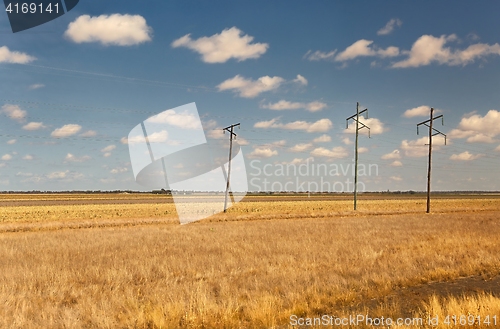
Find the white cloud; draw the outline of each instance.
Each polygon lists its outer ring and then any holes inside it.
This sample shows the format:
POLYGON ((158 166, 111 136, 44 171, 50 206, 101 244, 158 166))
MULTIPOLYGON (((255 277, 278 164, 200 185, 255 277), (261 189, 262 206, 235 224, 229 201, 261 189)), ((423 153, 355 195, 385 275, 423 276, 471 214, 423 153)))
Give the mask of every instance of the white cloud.
POLYGON ((395 167, 399 167, 403 166, 402 162, 398 160, 393 161, 390 165, 390 166, 395 167))
POLYGON ((239 137, 236 138, 236 142, 241 146, 245 146, 250 144, 245 138, 237 136, 239 137))
POLYGON ((105 157, 110 157, 112 154, 109 152, 107 152, 102 155, 105 157))
POLYGON ((495 151, 500 152, 500 144, 499 146, 495 148, 495 151))
POLYGON ((403 179, 399 176, 391 176, 390 179, 396 181, 402 181, 403 179))
POLYGON ((400 159, 401 158, 400 151, 397 149, 390 153, 386 154, 381 157, 381 159, 386 160, 400 159))
MULTIPOLYGON (((429 141, 429 137, 426 136, 413 141, 403 140, 400 147, 405 153, 406 156, 411 157, 422 157, 428 155, 429 146, 428 145, 429 141)), ((439 150, 441 145, 444 145, 444 137, 440 135, 433 137, 433 150, 439 150)))
POLYGON ((6 154, 2 156, 1 159, 1 160, 6 161, 8 161, 12 159, 12 155, 8 154, 6 154))
POLYGON ((296 79, 293 80, 293 82, 295 82, 305 86, 306 85, 308 84, 308 80, 304 77, 302 75, 298 74, 296 79))
POLYGON ((128 168, 126 167, 119 167, 112 169, 110 172, 110 173, 115 174, 124 173, 128 171, 128 168))
POLYGON ((33 156, 28 154, 24 156, 23 159, 24 160, 30 161, 33 160, 33 156))
POLYGON ((43 125, 43 122, 29 122, 29 123, 23 126, 22 129, 30 131, 33 131, 45 128, 47 127, 43 125))
POLYGON ((12 139, 8 141, 7 140, 7 144, 11 145, 15 144, 17 140, 16 139, 12 139))
POLYGON ((45 85, 43 84, 32 84, 34 85, 30 85, 29 88, 31 90, 39 89, 45 87, 45 85))
MULTIPOLYGON (((376 118, 371 118, 365 119, 364 117, 360 116, 359 121, 370 128, 370 134, 373 135, 381 134, 385 132, 386 130, 383 123, 380 120, 376 118)), ((348 129, 344 130, 345 133, 355 133, 356 129, 356 125, 354 121, 353 121, 349 124, 348 129)), ((364 128, 366 129, 362 129, 358 132, 361 134, 368 135, 368 129, 364 128)))
POLYGON ((277 122, 279 118, 275 118, 268 121, 264 121, 258 122, 254 124, 254 128, 278 128, 290 130, 302 130, 308 132, 324 132, 329 130, 332 126, 332 122, 328 119, 321 119, 315 122, 297 121, 292 122, 284 124, 277 122))
POLYGON ((110 152, 116 148, 116 145, 109 145, 107 146, 102 149, 101 150, 102 153, 105 153, 110 152))
POLYGON ((51 134, 52 137, 57 138, 68 137, 78 133, 81 129, 82 128, 80 125, 76 124, 67 124, 60 128, 55 129, 51 134))
POLYGON ((478 154, 474 155, 470 153, 467 151, 466 151, 459 154, 455 154, 451 155, 450 159, 452 160, 459 161, 471 161, 479 158, 485 155, 483 154, 478 154))
POLYGON ((500 134, 500 112, 496 110, 491 110, 484 116, 475 113, 462 118, 457 128, 452 130, 449 134, 450 138, 459 138, 457 139, 467 138, 467 142, 472 143, 478 142, 487 143, 497 142, 493 139, 500 134))
POLYGON ((365 147, 359 147, 358 149, 358 153, 365 153, 369 151, 369 149, 365 147))
POLYGON ((272 142, 271 145, 274 146, 281 147, 286 145, 286 140, 280 140, 278 141, 272 142))
POLYGON ((32 62, 33 61, 37 59, 34 57, 21 52, 13 51, 9 50, 9 48, 5 46, 1 46, 3 47, 0 47, 0 63, 7 63, 24 64, 32 62))
POLYGON ((149 123, 165 123, 174 126, 186 129, 201 129, 201 124, 199 120, 196 116, 191 113, 187 111, 178 114, 175 110, 171 109, 160 113, 157 115, 151 117, 146 120, 149 123))
POLYGON ((66 178, 69 172, 68 169, 67 171, 63 171, 53 172, 46 175, 48 179, 59 179, 66 178))
POLYGON ((461 50, 453 50, 449 47, 444 47, 448 42, 457 41, 457 36, 453 34, 448 36, 444 35, 439 37, 435 37, 431 35, 423 35, 413 44, 411 50, 402 52, 409 57, 402 61, 397 62, 392 65, 393 68, 403 68, 424 66, 433 63, 451 65, 466 65, 473 62, 477 59, 485 57, 489 55, 500 55, 500 45, 496 43, 492 45, 484 44, 480 43, 471 45, 465 49, 461 50))
POLYGON ((350 138, 346 137, 342 139, 342 142, 346 145, 350 145, 352 144, 352 140, 351 142, 350 138))
POLYGON ((224 132, 222 128, 218 129, 215 129, 207 131, 207 136, 212 139, 221 139, 225 138, 226 134, 225 136, 224 132))
POLYGON ((93 137, 97 135, 97 132, 93 130, 89 130, 79 135, 82 137, 93 137))
POLYGON ((315 143, 330 142, 331 141, 331 137, 329 135, 323 134, 323 135, 318 137, 313 140, 314 144, 315 143))
POLYGON ((223 30, 220 34, 215 34, 209 37, 202 37, 195 40, 191 39, 190 33, 172 42, 172 48, 185 47, 198 53, 202 56, 202 60, 207 63, 223 63, 232 58, 241 61, 258 58, 266 52, 269 46, 267 43, 252 43, 254 37, 247 35, 243 35, 242 31, 235 27, 223 30))
POLYGON ((302 152, 307 150, 311 148, 313 144, 311 143, 299 143, 290 148, 290 151, 293 152, 302 152))
POLYGON ((238 75, 234 77, 226 80, 217 86, 219 91, 230 90, 234 92, 239 94, 240 97, 249 98, 253 98, 264 92, 274 90, 278 88, 286 80, 282 78, 277 76, 273 77, 267 76, 260 77, 258 80, 247 79, 238 75))
POLYGON ((369 56, 375 56, 383 58, 388 57, 394 57, 399 55, 399 48, 391 46, 385 49, 378 49, 378 47, 370 47, 373 42, 374 41, 362 39, 357 41, 340 53, 335 57, 335 61, 345 61, 354 59, 358 57, 369 56))
MULTIPOLYGON (((161 131, 152 133, 148 135, 148 139, 149 143, 162 143, 167 141, 168 139, 168 133, 165 129, 161 131)), ((146 141, 145 137, 142 135, 137 135, 129 139, 125 138, 125 137, 121 139, 122 143, 127 144, 145 143, 146 141)))
POLYGON ((105 46, 109 45, 128 46, 140 44, 151 40, 152 29, 147 24, 145 19, 139 15, 129 15, 113 14, 111 15, 102 15, 94 17, 87 15, 80 16, 74 21, 69 24, 64 36, 76 43, 81 43, 98 42, 105 46))
POLYGON ((333 60, 334 59, 337 52, 337 50, 333 50, 329 52, 322 52, 318 50, 318 51, 313 52, 310 50, 303 56, 306 58, 311 61, 329 60, 333 60))
POLYGON ((247 156, 250 158, 268 158, 277 155, 278 153, 277 151, 272 149, 269 147, 257 147, 247 156))
POLYGON ((387 35, 391 33, 392 33, 396 26, 399 27, 402 25, 402 21, 401 20, 396 18, 397 19, 392 18, 394 19, 389 20, 385 26, 379 30, 377 31, 377 35, 387 35))
POLYGON ((18 105, 8 104, 6 104, 2 106, 2 112, 8 116, 11 119, 18 122, 24 122, 26 117, 27 113, 26 111, 21 109, 18 105))
POLYGON ((78 162, 78 163, 87 161, 91 159, 91 157, 87 155, 80 157, 78 157, 70 153, 68 153, 65 158, 65 163, 70 162, 78 162))
POLYGON ((320 147, 315 149, 309 153, 313 156, 321 157, 336 158, 344 158, 348 156, 348 154, 347 150, 343 147, 335 147, 331 149, 327 149, 322 147, 320 147))
POLYGON ((419 116, 423 116, 426 117, 430 116, 430 112, 431 108, 429 106, 423 105, 421 106, 406 110, 403 115, 403 116, 407 118, 411 118, 419 116))
POLYGON ((327 107, 327 104, 322 102, 316 101, 311 102, 307 103, 299 102, 292 102, 284 100, 277 101, 279 102, 261 105, 261 108, 269 109, 274 110, 288 110, 305 109, 311 112, 316 112, 321 110, 327 107))

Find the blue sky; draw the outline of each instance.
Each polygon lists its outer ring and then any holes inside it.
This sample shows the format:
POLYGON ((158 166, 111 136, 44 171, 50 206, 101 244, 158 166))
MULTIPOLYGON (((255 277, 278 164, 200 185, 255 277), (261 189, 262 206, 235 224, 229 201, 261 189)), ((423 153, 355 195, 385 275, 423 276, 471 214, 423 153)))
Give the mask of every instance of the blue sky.
MULTIPOLYGON (((6 13, 0 15, 0 107, 0 190, 147 189, 135 183, 126 138, 131 129, 152 115, 195 101, 208 137, 221 138, 221 128, 240 121, 238 137, 242 145, 249 177, 256 178, 256 167, 278 169, 280 165, 320 164, 351 166, 354 151, 353 134, 345 129, 345 119, 355 113, 357 102, 369 110, 371 138, 360 136, 360 163, 378 165, 378 173, 361 178, 368 190, 425 190, 427 154, 425 131, 416 136, 416 124, 427 119, 432 106, 445 116, 444 127, 436 120, 437 128, 448 135, 448 146, 436 139, 433 165, 433 189, 438 190, 499 190, 500 126, 500 28, 498 3, 448 2, 357 1, 353 2, 254 1, 250 2, 211 1, 81 1, 73 10, 53 21, 26 31, 12 34, 6 13)), ((293 178, 274 175, 274 181, 283 183, 293 178)), ((351 177, 324 177, 343 182, 351 177)), ((254 191, 262 181, 256 180, 249 188, 254 191)))

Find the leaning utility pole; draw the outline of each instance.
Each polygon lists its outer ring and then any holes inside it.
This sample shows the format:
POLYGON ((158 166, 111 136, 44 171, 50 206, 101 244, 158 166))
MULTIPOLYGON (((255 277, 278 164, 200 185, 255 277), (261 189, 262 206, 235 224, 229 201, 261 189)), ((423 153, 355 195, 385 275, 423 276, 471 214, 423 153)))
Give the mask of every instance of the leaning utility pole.
POLYGON ((365 119, 368 119, 368 108, 360 112, 359 109, 359 102, 357 102, 356 110, 357 110, 356 114, 346 119, 346 128, 348 130, 349 120, 353 119, 356 123, 355 152, 355 170, 354 193, 354 210, 357 210, 357 193, 358 171, 358 140, 359 130, 366 128, 368 129, 369 137, 370 139, 370 128, 358 120, 360 115, 366 112, 365 119), (363 127, 358 127, 361 125, 363 127))
POLYGON ((223 128, 223 132, 228 131, 230 136, 228 137, 230 138, 229 155, 228 167, 227 180, 225 195, 224 208, 224 212, 226 212, 227 208, 227 204, 228 196, 230 185, 230 175, 231 167, 232 151, 232 147, 233 135, 235 139, 237 135, 233 132, 234 127, 238 126, 241 124, 239 123, 228 126, 229 127, 223 128))
POLYGON ((446 144, 446 135, 434 128, 433 127, 433 121, 440 118, 442 119, 442 125, 444 125, 444 118, 442 114, 436 117, 433 116, 434 112, 434 108, 431 108, 430 113, 430 119, 423 122, 417 124, 417 136, 419 133, 419 126, 424 125, 429 128, 429 145, 428 165, 427 186, 427 208, 426 212, 430 214, 430 201, 431 179, 431 171, 432 149, 432 137, 436 135, 443 135, 445 139, 445 146, 446 144))

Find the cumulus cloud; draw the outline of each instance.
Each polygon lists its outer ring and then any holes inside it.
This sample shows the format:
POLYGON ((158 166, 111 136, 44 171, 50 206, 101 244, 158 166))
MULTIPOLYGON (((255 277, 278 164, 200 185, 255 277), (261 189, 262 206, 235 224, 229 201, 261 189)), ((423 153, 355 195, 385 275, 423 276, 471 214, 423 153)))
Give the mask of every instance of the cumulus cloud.
POLYGON ((338 54, 335 58, 335 61, 345 61, 354 59, 358 57, 366 56, 389 57, 399 56, 399 49, 396 47, 389 47, 385 49, 379 49, 376 47, 370 47, 374 41, 362 39, 357 41, 338 54))
MULTIPOLYGON (((163 143, 168 141, 168 133, 165 129, 161 131, 152 133, 148 135, 148 139, 149 143, 163 143)), ((146 143, 146 141, 145 137, 141 134, 142 135, 137 135, 127 139, 125 137, 121 139, 121 142, 125 144, 135 144, 146 143)))
POLYGON ((115 174, 124 173, 128 171, 128 168, 126 167, 116 167, 118 168, 113 168, 110 172, 110 173, 115 174))
POLYGON ((324 134, 314 139, 313 142, 316 143, 329 142, 331 141, 331 137, 328 135, 324 134))
POLYGON ((358 153, 366 153, 370 150, 368 148, 364 147, 359 147, 358 149, 358 153))
MULTIPOLYGON (((403 140, 400 147, 405 153, 406 156, 411 157, 423 157, 428 155, 428 151, 429 149, 428 145, 429 141, 429 137, 426 136, 413 141, 403 140)), ((433 150, 440 150, 440 145, 444 145, 445 140, 443 136, 439 135, 433 137, 433 150)))
POLYGON ((34 57, 21 52, 8 50, 10 49, 9 48, 5 46, 1 46, 3 47, 0 47, 0 63, 27 64, 37 59, 34 57))
POLYGON ((242 31, 235 27, 223 30, 220 34, 215 34, 209 37, 202 37, 195 40, 191 39, 191 35, 188 34, 172 42, 171 46, 174 48, 183 47, 190 49, 200 54, 203 62, 210 63, 223 63, 232 58, 241 61, 258 58, 266 52, 269 46, 267 43, 252 43, 254 37, 247 35, 243 35, 242 31))
POLYGON ((290 148, 290 151, 293 152, 303 152, 311 148, 313 144, 311 143, 299 143, 290 148))
POLYGON ((93 137, 97 135, 97 132, 93 130, 89 130, 79 135, 82 137, 93 137))
POLYGON ((331 149, 323 148, 324 147, 320 147, 315 149, 309 153, 313 156, 319 157, 338 158, 344 158, 348 156, 348 154, 347 150, 343 147, 335 147, 331 149))
POLYGON ((293 80, 293 82, 295 82, 305 86, 306 85, 308 84, 308 80, 304 77, 302 75, 298 74, 296 79, 293 80))
POLYGON ((391 152, 392 153, 384 154, 381 158, 381 159, 386 160, 399 159, 401 158, 400 151, 397 149, 391 152))
POLYGON ((462 50, 459 49, 455 50, 445 46, 446 44, 457 40, 455 33, 450 35, 443 35, 439 37, 435 37, 431 35, 423 35, 413 44, 411 50, 402 52, 409 57, 404 60, 397 62, 392 65, 393 68, 404 68, 424 66, 434 63, 449 65, 462 65, 464 66, 473 62, 477 59, 483 58, 490 55, 500 55, 500 45, 497 43, 490 45, 481 43, 473 44, 462 50))
POLYGON ((495 148, 495 151, 500 152, 500 144, 499 146, 495 148))
POLYGON ((403 179, 399 176, 391 176, 390 179, 396 181, 402 181, 403 179))
POLYGON ((198 118, 190 112, 187 111, 178 113, 175 110, 171 109, 166 111, 165 111, 147 119, 146 122, 151 123, 165 123, 174 126, 186 129, 201 129, 201 124, 198 118))
POLYGON ((346 145, 350 145, 352 144, 352 140, 351 142, 350 138, 346 137, 342 139, 342 142, 346 145))
POLYGON ((30 85, 29 88, 31 90, 39 89, 45 87, 45 85, 43 84, 32 84, 34 85, 30 85))
POLYGON ((18 141, 16 139, 12 139, 8 141, 7 140, 7 144, 12 145, 16 143, 18 141))
POLYGON ((272 77, 268 76, 264 76, 257 79, 258 80, 247 79, 237 74, 235 77, 226 80, 217 86, 219 91, 232 90, 233 92, 238 93, 240 97, 249 98, 253 98, 264 92, 274 90, 278 88, 286 80, 282 78, 277 76, 272 77))
POLYGON ((479 114, 473 114, 462 118, 457 128, 452 130, 449 134, 450 138, 456 138, 460 139, 467 138, 467 142, 472 143, 482 142, 485 143, 492 143, 497 141, 493 139, 500 134, 500 112, 496 110, 489 110, 486 115, 482 116, 479 114))
POLYGON ((24 122, 26 117, 27 113, 26 111, 21 109, 20 106, 11 104, 6 104, 2 106, 2 112, 6 115, 11 119, 20 123, 24 122))
POLYGON ((278 152, 269 147, 257 147, 247 156, 250 158, 268 158, 274 156, 278 154, 278 152))
POLYGON ((390 165, 390 166, 395 167, 399 167, 403 166, 402 162, 398 160, 393 161, 390 165))
POLYGON ((485 155, 483 154, 475 154, 477 155, 472 154, 467 151, 466 151, 459 154, 455 154, 451 155, 450 159, 452 160, 459 161, 471 161, 479 158, 485 155))
POLYGON ((91 159, 91 157, 87 155, 86 155, 79 157, 76 156, 68 152, 65 158, 65 163, 72 162, 77 162, 79 163, 87 161, 91 159))
POLYGON ((254 128, 278 128, 290 130, 300 130, 308 132, 325 132, 329 130, 332 126, 332 122, 328 119, 321 119, 315 122, 297 121, 292 122, 284 124, 278 122, 278 118, 275 118, 268 121, 264 121, 258 122, 254 124, 254 128))
POLYGON ((394 18, 390 20, 389 20, 385 26, 379 30, 377 31, 377 35, 387 35, 393 32, 393 31, 396 27, 400 27, 402 25, 402 21, 400 19, 394 18))
POLYGON ((8 154, 6 154, 2 156, 1 159, 1 160, 6 161, 8 161, 12 159, 12 155, 8 154))
MULTIPOLYGON (((370 134, 373 135, 381 134, 385 132, 386 130, 383 123, 378 119, 376 118, 371 118, 365 119, 364 117, 360 116, 359 121, 370 128, 370 134)), ((346 130, 343 131, 346 133, 355 133, 356 131, 356 124, 355 122, 351 122, 346 130)), ((368 135, 368 129, 361 129, 358 133, 368 135)))
POLYGON ((312 52, 312 50, 309 50, 304 56, 304 58, 306 58, 311 61, 330 60, 334 60, 337 50, 333 50, 329 52, 324 52, 317 50, 319 51, 312 52))
POLYGON ((141 15, 115 14, 110 15, 103 15, 92 17, 88 15, 79 16, 75 21, 71 22, 65 32, 65 36, 70 40, 76 43, 83 43, 98 42, 104 45, 130 46, 140 44, 151 40, 152 29, 147 24, 145 19, 141 15))
POLYGON ((415 117, 420 116, 428 117, 430 115, 430 111, 431 109, 429 106, 423 105, 421 106, 406 110, 403 115, 403 116, 407 118, 411 118, 415 117))
POLYGON ((60 128, 55 129, 51 134, 52 137, 57 138, 68 137, 76 134, 80 131, 82 127, 80 125, 76 124, 67 124, 60 128))
POLYGON ((33 156, 28 154, 26 155, 21 159, 29 161, 33 160, 33 156))
POLYGON ((116 145, 109 145, 107 146, 102 149, 101 150, 102 153, 105 153, 110 152, 116 148, 116 145))
POLYGON ((47 127, 42 123, 44 122, 29 122, 29 123, 23 126, 22 129, 30 131, 33 131, 45 128, 47 127))
POLYGON ((269 109, 274 110, 288 110, 305 109, 310 112, 316 112, 321 110, 327 107, 327 104, 322 102, 316 101, 311 102, 307 103, 299 102, 292 102, 284 100, 277 101, 279 102, 261 105, 261 108, 269 109))

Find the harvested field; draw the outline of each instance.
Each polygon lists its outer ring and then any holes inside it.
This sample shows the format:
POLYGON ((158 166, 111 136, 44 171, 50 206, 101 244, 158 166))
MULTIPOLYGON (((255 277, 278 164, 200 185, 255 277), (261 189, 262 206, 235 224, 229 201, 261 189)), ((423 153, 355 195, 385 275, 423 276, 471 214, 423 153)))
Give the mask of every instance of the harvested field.
MULTIPOLYGON (((0 298, 3 304, 0 314, 0 328, 278 328, 291 326, 290 316, 315 317, 327 314, 339 316, 360 313, 376 316, 422 316, 436 311, 441 315, 454 310, 469 310, 471 306, 465 302, 473 299, 483 317, 488 311, 495 312, 500 294, 498 286, 500 271, 500 197, 440 198, 433 200, 433 213, 425 214, 425 198, 361 199, 358 213, 351 210, 352 202, 347 200, 281 200, 274 196, 272 200, 247 198, 224 214, 218 214, 200 222, 181 226, 176 223, 175 206, 163 195, 154 203, 117 204, 101 202, 99 196, 85 199, 87 204, 62 205, 58 204, 41 205, 36 196, 27 199, 32 205, 0 207, 0 298)), ((117 197, 126 201, 128 195, 117 197)))

